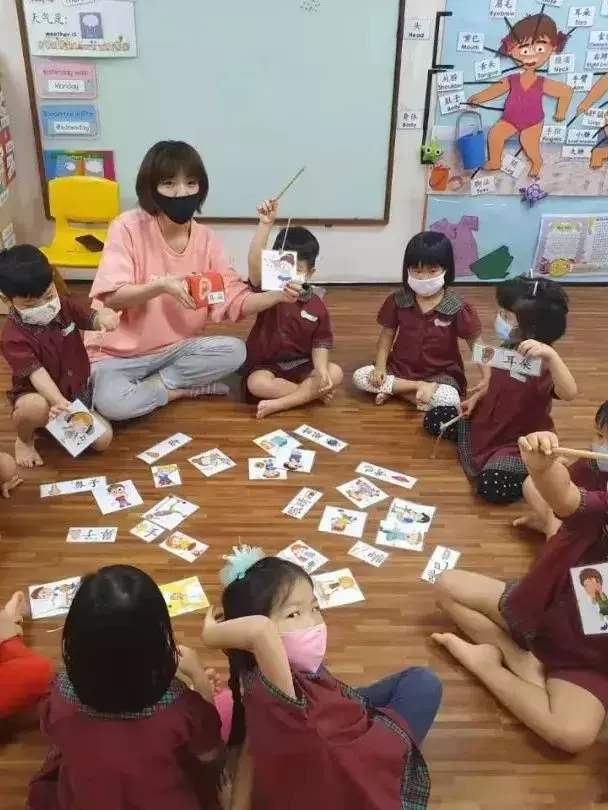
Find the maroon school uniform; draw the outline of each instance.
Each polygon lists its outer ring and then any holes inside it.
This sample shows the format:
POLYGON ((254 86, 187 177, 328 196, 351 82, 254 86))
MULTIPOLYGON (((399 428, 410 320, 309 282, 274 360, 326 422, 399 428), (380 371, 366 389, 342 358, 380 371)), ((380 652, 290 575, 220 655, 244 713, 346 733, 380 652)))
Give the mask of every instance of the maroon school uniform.
POLYGON ((92 330, 95 312, 90 308, 81 305, 70 299, 62 298, 60 313, 47 326, 38 326, 24 323, 16 310, 12 307, 1 337, 1 350, 12 371, 12 389, 6 394, 13 405, 22 394, 36 392, 29 378, 32 373, 41 368, 45 369, 58 387, 62 395, 69 401, 80 399, 87 406, 91 406, 90 381, 90 363, 80 331, 92 330))
POLYGON ((248 746, 254 762, 253 810, 307 810, 311 808, 344 810, 425 810, 430 796, 430 781, 427 767, 404 720, 393 711, 372 709, 357 691, 339 682, 323 669, 316 675, 293 674, 297 699, 284 695, 256 670, 245 677, 243 698, 246 713, 248 746))
POLYGON ((593 490, 581 488, 582 502, 576 513, 564 520, 560 529, 544 545, 530 572, 521 581, 508 583, 500 601, 500 611, 508 625, 510 634, 521 647, 532 651, 545 666, 547 677, 559 679, 578 685, 597 697, 608 711, 608 635, 584 635, 570 571, 570 568, 605 563, 608 558, 608 536, 606 532, 606 512, 608 508, 608 494, 606 490, 607 474, 590 465, 586 472, 579 466, 575 471, 576 477, 600 488, 593 490))
POLYGON ((388 372, 401 379, 436 381, 454 385, 462 397, 466 390, 466 379, 458 339, 470 341, 481 335, 481 324, 475 309, 453 291, 447 290, 441 302, 433 309, 426 313, 421 312, 413 293, 401 289, 387 298, 379 311, 377 321, 384 328, 397 331, 387 364, 388 372))
POLYGON ((51 738, 52 748, 43 767, 30 783, 27 810, 132 810, 139 808, 154 810, 218 810, 216 767, 199 762, 198 756, 220 750, 221 745, 219 716, 215 708, 198 694, 176 680, 158 704, 137 714, 107 715, 97 713, 80 703, 66 674, 62 674, 55 681, 42 707, 42 730, 51 738))
POLYGON ((301 292, 298 300, 292 303, 284 302, 258 314, 254 325, 246 341, 247 353, 245 372, 247 376, 256 370, 270 370, 278 377, 299 383, 313 372, 312 351, 316 348, 331 349, 333 344, 329 313, 322 299, 314 293, 312 288, 301 292))

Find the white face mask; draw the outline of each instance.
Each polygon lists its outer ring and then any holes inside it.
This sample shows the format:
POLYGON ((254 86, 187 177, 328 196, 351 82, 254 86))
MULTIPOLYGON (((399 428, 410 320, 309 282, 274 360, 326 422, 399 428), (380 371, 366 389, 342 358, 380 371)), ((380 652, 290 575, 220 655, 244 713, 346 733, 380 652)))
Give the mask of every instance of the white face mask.
MULTIPOLYGON (((597 442, 592 442, 592 451, 601 453, 608 454, 608 445, 597 442)), ((597 464, 599 469, 603 472, 608 472, 608 461, 597 460, 597 464)))
POLYGON ((413 292, 421 297, 431 297, 440 291, 444 286, 444 281, 445 273, 424 279, 419 279, 408 272, 408 285, 413 292))
POLYGON ((57 295, 55 298, 37 307, 22 309, 16 308, 23 322, 31 325, 44 326, 48 325, 59 313, 61 309, 61 302, 57 295))

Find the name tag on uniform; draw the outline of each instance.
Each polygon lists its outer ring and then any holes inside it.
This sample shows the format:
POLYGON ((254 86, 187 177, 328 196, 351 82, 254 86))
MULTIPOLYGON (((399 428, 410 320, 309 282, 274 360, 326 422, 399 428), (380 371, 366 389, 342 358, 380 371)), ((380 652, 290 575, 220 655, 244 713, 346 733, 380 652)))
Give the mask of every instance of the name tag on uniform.
POLYGON ((304 310, 301 310, 301 317, 307 320, 312 322, 316 322, 318 321, 318 317, 304 310))
POLYGON ((66 336, 72 333, 75 329, 75 323, 71 322, 69 325, 61 330, 63 336, 66 336))
POLYGON ((443 321, 438 318, 435 318, 434 323, 435 327, 448 327, 451 325, 451 321, 443 321))

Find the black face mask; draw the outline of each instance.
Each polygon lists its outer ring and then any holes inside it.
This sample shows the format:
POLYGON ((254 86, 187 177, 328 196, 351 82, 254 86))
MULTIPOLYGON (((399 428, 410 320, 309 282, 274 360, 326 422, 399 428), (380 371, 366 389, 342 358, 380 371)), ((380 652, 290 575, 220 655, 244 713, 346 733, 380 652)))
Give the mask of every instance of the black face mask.
POLYGON ((168 197, 155 191, 154 200, 159 208, 170 220, 176 224, 182 225, 189 221, 193 216, 200 202, 200 197, 199 193, 177 197, 168 197))

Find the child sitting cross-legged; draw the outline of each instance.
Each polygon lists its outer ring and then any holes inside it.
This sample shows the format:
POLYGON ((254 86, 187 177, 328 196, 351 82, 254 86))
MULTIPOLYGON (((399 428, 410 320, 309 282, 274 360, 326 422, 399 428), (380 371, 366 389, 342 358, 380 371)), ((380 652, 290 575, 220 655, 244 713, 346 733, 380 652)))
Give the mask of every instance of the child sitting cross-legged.
MULTIPOLYGON (((245 369, 247 392, 258 401, 257 418, 293 408, 317 399, 330 402, 335 388, 343 379, 342 369, 328 359, 333 343, 329 314, 323 300, 307 285, 314 273, 315 263, 319 253, 319 244, 313 234, 304 227, 282 229, 275 240, 274 249, 297 252, 297 270, 305 283, 295 303, 283 302, 259 314, 247 340, 247 357, 245 369)), ((262 281, 262 251, 266 249, 270 233, 278 214, 278 206, 276 200, 267 200, 259 208, 260 220, 249 250, 249 283, 255 289, 260 289, 262 281)))

